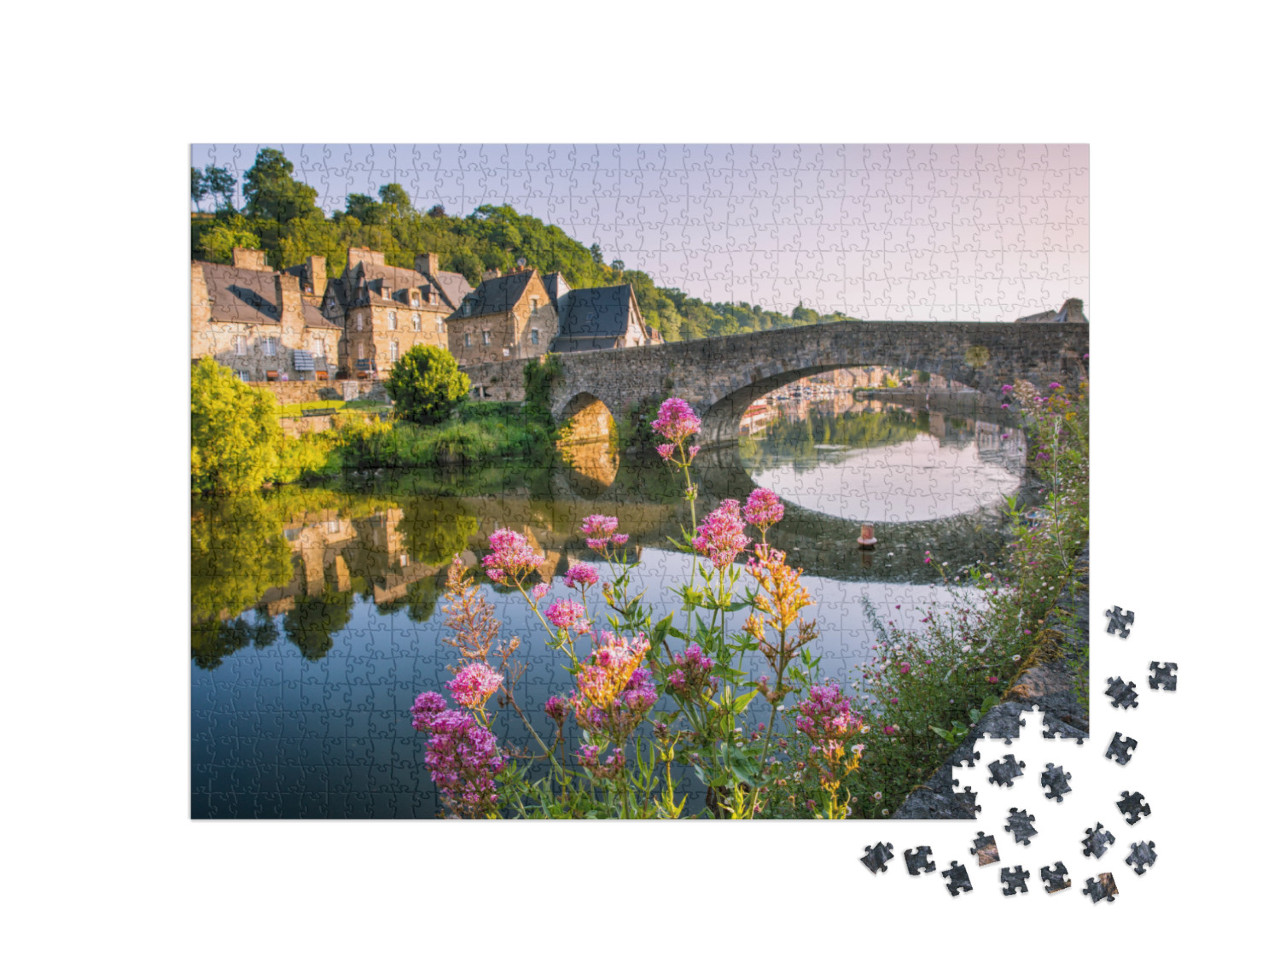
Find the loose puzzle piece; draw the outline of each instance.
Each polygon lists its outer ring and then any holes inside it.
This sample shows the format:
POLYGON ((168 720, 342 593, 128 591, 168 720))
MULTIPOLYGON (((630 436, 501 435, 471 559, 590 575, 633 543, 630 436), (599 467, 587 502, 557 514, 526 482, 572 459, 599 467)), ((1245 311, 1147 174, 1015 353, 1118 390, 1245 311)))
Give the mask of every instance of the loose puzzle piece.
POLYGON ((1150 663, 1149 668, 1154 674, 1149 677, 1149 685, 1151 689, 1163 688, 1168 691, 1176 691, 1177 683, 1177 677, 1176 672, 1178 668, 1178 663, 1168 663, 1160 664, 1154 661, 1150 663))
POLYGON ((1146 871, 1156 860, 1155 842, 1145 841, 1131 844, 1131 854, 1125 860, 1126 864, 1130 865, 1137 875, 1143 875, 1146 871))
POLYGON ((1111 698, 1113 707, 1128 708, 1137 706, 1137 697, 1134 683, 1125 681, 1118 677, 1108 677, 1109 686, 1106 690, 1106 695, 1111 698))
POLYGON ((1122 612, 1118 605, 1104 613, 1110 621, 1106 630, 1108 634, 1119 634, 1120 638, 1127 638, 1130 633, 1130 628, 1134 621, 1134 613, 1130 610, 1122 612))
POLYGON ((1041 777, 1041 785, 1049 790, 1045 794, 1046 798, 1055 799, 1056 802, 1061 803, 1065 794, 1072 791, 1069 782, 1072 773, 1064 772, 1063 767, 1049 763, 1041 777))
POLYGON ((1084 893, 1096 903, 1105 898, 1109 902, 1113 901, 1118 892, 1113 876, 1109 873, 1100 873, 1096 880, 1092 877, 1086 881, 1084 893))
POLYGON ((930 846, 923 846, 916 849, 908 849, 903 853, 909 875, 915 876, 924 873, 933 873, 936 869, 936 864, 931 860, 932 850, 930 846))
POLYGON ((1083 852, 1085 856, 1093 856, 1100 859, 1115 840, 1114 835, 1104 829, 1101 823, 1097 823, 1093 830, 1086 828, 1086 835, 1083 841, 1084 847, 1083 852))
POLYGON ((1008 787, 1012 786, 1014 779, 1020 777, 1025 766, 1025 762, 1019 761, 1011 754, 1006 754, 1001 761, 989 764, 992 775, 988 782, 1008 787))
POLYGON ((966 867, 953 860, 951 864, 951 868, 942 872, 943 876, 948 878, 947 888, 953 897, 957 896, 961 891, 969 892, 973 888, 968 875, 966 867))
POLYGON ((1071 882, 1067 875, 1067 870, 1062 862, 1058 861, 1052 869, 1047 866, 1040 868, 1040 875, 1045 884, 1045 892, 1051 894, 1067 889, 1071 886, 1071 882))
POLYGON ((1024 894, 1028 892, 1027 880, 1030 876, 1030 872, 1026 870, 1019 864, 1012 868, 1006 867, 1001 868, 1001 881, 1004 886, 1003 893, 1007 896, 1015 895, 1019 891, 1024 894))
POLYGON ((1000 861, 995 837, 981 833, 974 839, 974 846, 970 849, 970 853, 977 856, 979 867, 1000 861))
POLYGON ((863 847, 866 854, 860 861, 874 874, 878 872, 887 872, 887 862, 893 858, 893 844, 878 843, 873 847, 869 846, 863 847))
POLYGON ((1004 829, 1014 835, 1016 842, 1026 845, 1030 844, 1030 838, 1039 832, 1031 825, 1035 820, 1035 816, 1028 815, 1027 811, 1010 808, 1010 814, 1004 829))
POLYGON ((1130 760, 1132 751, 1138 746, 1137 740, 1123 736, 1117 731, 1113 736, 1106 754, 1106 758, 1113 759, 1120 765, 1126 765, 1130 760))
POLYGON ((1123 791, 1121 800, 1117 802, 1118 809, 1123 813, 1127 814, 1126 821, 1131 825, 1136 824, 1144 815, 1149 816, 1151 812, 1150 804, 1146 804, 1142 793, 1138 792, 1134 793, 1123 791))

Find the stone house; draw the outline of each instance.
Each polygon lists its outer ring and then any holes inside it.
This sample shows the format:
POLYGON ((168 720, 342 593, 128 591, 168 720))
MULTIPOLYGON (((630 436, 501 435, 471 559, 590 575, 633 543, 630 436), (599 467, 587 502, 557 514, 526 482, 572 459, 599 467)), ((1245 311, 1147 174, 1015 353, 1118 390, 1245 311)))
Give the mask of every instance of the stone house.
MULTIPOLYGON (((449 349, 449 339, 445 319, 455 312, 472 288, 461 274, 439 271, 438 254, 428 253, 416 256, 414 269, 386 265, 384 252, 352 247, 348 251, 347 263, 341 277, 327 281, 322 294, 316 294, 318 307, 328 319, 342 326, 344 333, 338 356, 339 370, 353 377, 385 377, 398 358, 412 347, 421 344, 449 349)), ((312 257, 311 262, 320 261, 319 270, 305 266, 299 270, 313 277, 324 277, 324 259, 312 257)))
POLYGON ((236 248, 232 265, 193 261, 191 265, 191 358, 210 356, 236 371, 245 381, 298 380, 327 380, 337 373, 342 326, 326 318, 316 306, 304 297, 299 278, 295 273, 272 271, 261 251, 236 248))
POLYGON ((661 338, 644 322, 631 284, 567 291, 558 302, 560 331, 550 350, 560 353, 633 347, 660 342, 661 338))
POLYGON ((479 287, 465 295, 459 308, 447 318, 448 348, 460 366, 535 357, 546 353, 559 332, 557 305, 537 271, 525 269, 502 275, 488 272, 479 287))

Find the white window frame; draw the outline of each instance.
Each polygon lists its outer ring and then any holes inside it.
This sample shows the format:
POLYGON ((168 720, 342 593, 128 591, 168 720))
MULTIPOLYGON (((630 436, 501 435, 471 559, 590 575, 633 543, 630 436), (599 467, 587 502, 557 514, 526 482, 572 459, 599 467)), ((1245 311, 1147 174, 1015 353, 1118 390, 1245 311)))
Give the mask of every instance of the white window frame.
POLYGON ((394 310, 389 310, 387 314, 388 330, 396 330, 396 311, 394 310))
POLYGON ((482 331, 482 343, 485 345, 489 345, 491 342, 491 332, 486 330, 487 331, 482 331))
POLYGON ((234 336, 234 352, 236 356, 247 356, 247 337, 243 334, 234 336))
POLYGON ((354 318, 355 322, 355 329, 358 333, 363 330, 363 314, 357 313, 354 318))
POLYGON ((263 341, 263 349, 265 357, 276 357, 278 344, 278 339, 273 336, 266 336, 263 341))
POLYGON ((534 346, 539 344, 539 330, 536 328, 531 328, 531 342, 534 346))
POLYGON ((361 342, 357 344, 357 360, 361 361, 365 360, 365 344, 361 342))
POLYGON ((415 312, 412 316, 412 327, 414 331, 421 331, 421 315, 415 312))
POLYGON ((392 364, 396 363, 399 358, 399 346, 398 341, 390 341, 390 360, 392 364))
POLYGON ((469 349, 472 345, 471 333, 467 332, 463 334, 464 340, 464 347, 469 349))
POLYGON ((437 333, 445 333, 445 326, 444 319, 438 316, 436 319, 437 329, 437 333))
POLYGON ((538 307, 538 303, 539 299, 536 297, 531 297, 531 314, 536 313, 538 307))
POLYGON ((411 307, 415 308, 419 307, 420 303, 419 294, 416 292, 412 292, 410 299, 410 303, 411 307))

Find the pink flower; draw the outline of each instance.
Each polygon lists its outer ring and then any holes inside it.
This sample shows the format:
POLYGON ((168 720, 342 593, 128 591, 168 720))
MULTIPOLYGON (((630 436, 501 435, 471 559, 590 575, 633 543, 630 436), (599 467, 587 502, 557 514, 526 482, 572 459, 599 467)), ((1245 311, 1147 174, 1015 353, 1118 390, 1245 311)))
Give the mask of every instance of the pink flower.
POLYGON ((550 587, 547 583, 540 583, 532 588, 531 594, 535 602, 541 601, 541 599, 545 597, 548 592, 550 587))
MULTIPOLYGON (((616 541, 613 536, 618 526, 618 521, 616 517, 597 515, 592 515, 583 519, 581 530, 587 536, 586 540, 588 547, 603 554, 611 540, 616 541)), ((626 537, 622 536, 624 542, 626 537)))
POLYGON ((585 610, 580 603, 570 600, 556 600, 548 606, 545 613, 549 622, 558 628, 565 629, 584 618, 585 610))
POLYGON ((499 529, 492 534, 489 539, 492 552, 483 559, 482 564, 491 579, 500 584, 507 584, 508 578, 517 584, 530 572, 544 564, 545 558, 535 552, 528 544, 524 536, 507 529, 499 529))
MULTIPOLYGON (((499 807, 494 776, 504 768, 505 759, 493 734, 478 723, 470 713, 457 710, 445 710, 429 713, 419 727, 416 718, 419 714, 415 702, 415 727, 429 733, 424 761, 444 801, 457 816, 478 817, 495 813, 499 807)), ((436 693, 423 693, 418 702, 430 695, 442 700, 436 693)))
POLYGON ((715 568, 722 570, 734 562, 738 554, 745 550, 749 542, 744 533, 745 525, 739 510, 739 502, 733 499, 726 499, 711 513, 697 530, 697 535, 692 542, 695 551, 709 558, 715 568))
POLYGON ((652 431, 679 445, 701 429, 701 421, 688 403, 682 399, 673 397, 664 401, 660 407, 658 418, 651 423, 652 431))
POLYGON ((1001 391, 1007 393, 1013 391, 1013 386, 1006 384, 1001 386, 1001 391))
POLYGON ((670 460, 675 450, 675 445, 672 443, 666 443, 656 446, 656 450, 662 458, 664 460, 670 460))
POLYGON ((900 673, 904 675, 910 673, 911 669, 911 664, 903 661, 900 665, 900 673))
POLYGON ((471 662, 459 671, 455 677, 447 682, 446 686, 457 703, 467 708, 478 709, 500 688, 504 677, 483 662, 471 662))
POLYGON ((563 723, 567 717, 571 707, 568 700, 559 696, 551 696, 544 705, 544 712, 558 723, 563 723))
POLYGON ((700 450, 701 446, 697 445, 692 445, 689 450, 689 458, 691 459, 697 455, 700 450))
POLYGON ((783 517, 784 507, 778 496, 770 490, 762 488, 755 488, 749 496, 745 505, 744 516, 747 522, 763 530, 780 521, 783 517))
POLYGON ((993 684, 998 683, 999 680, 998 677, 993 675, 987 677, 987 682, 993 684))
POLYGON ((626 544, 629 538, 628 534, 619 533, 612 536, 612 542, 617 545, 621 545, 626 544))
POLYGON ((577 563, 569 568, 564 575, 564 580, 566 587, 573 589, 579 586, 590 587, 598 582, 598 572, 595 567, 587 563, 577 563))

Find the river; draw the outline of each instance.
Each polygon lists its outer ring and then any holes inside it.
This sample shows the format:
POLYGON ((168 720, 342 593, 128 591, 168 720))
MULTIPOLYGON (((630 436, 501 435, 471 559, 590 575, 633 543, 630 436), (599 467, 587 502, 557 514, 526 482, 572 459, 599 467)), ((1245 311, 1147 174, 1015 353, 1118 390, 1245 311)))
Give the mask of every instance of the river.
MULTIPOLYGON (((192 817, 363 818, 435 816, 438 796, 422 763, 422 736, 410 726, 409 709, 419 691, 443 689, 453 651, 441 644, 443 575, 455 552, 474 565, 496 527, 521 531, 547 559, 540 575, 548 580, 578 561, 597 561, 577 529, 586 514, 615 515, 641 560, 634 580, 665 612, 670 589, 688 575, 689 558, 669 546, 688 518, 679 482, 665 464, 619 458, 600 446, 572 451, 571 464, 548 467, 512 464, 464 474, 418 472, 192 504, 191 783, 192 817)), ((769 539, 802 569, 822 635, 814 644, 826 676, 841 683, 857 675, 874 640, 867 604, 880 614, 946 603, 950 592, 924 557, 926 550, 955 570, 971 562, 998 557, 1004 545, 1001 506, 1024 483, 1025 439, 1011 423, 832 395, 778 400, 735 449, 704 452, 695 460, 701 518, 726 496, 744 500, 755 485, 773 488, 786 502, 786 515, 769 539), (874 523, 876 546, 869 552, 855 543, 865 522, 874 523)), ((553 727, 539 709, 551 694, 568 694, 570 682, 521 596, 480 579, 504 624, 503 637, 519 635, 528 669, 519 682, 520 702, 549 734, 553 727)), ((520 745, 528 735, 501 712, 494 732, 520 745)), ((700 808, 700 788, 689 772, 683 779, 692 811, 700 808)))

